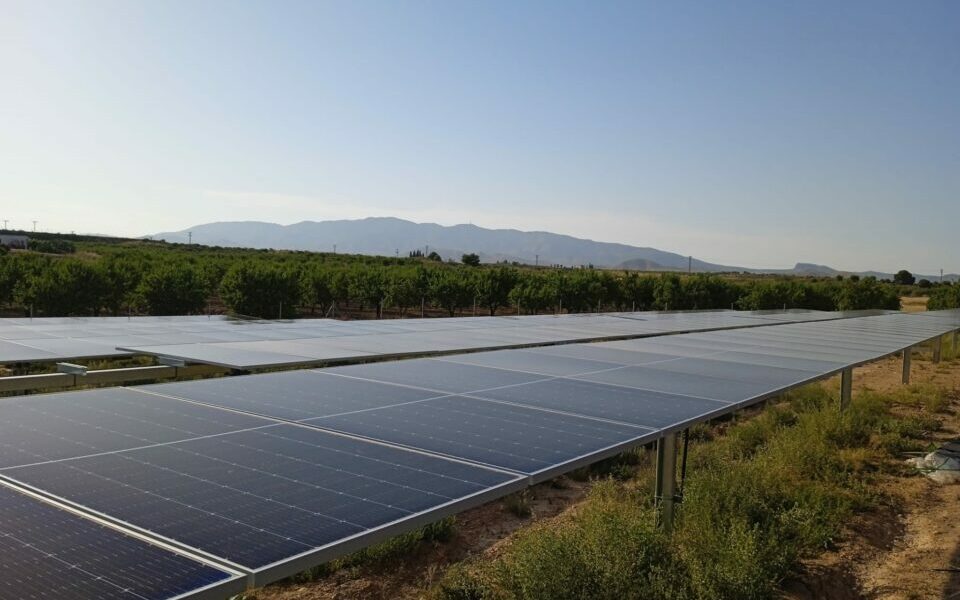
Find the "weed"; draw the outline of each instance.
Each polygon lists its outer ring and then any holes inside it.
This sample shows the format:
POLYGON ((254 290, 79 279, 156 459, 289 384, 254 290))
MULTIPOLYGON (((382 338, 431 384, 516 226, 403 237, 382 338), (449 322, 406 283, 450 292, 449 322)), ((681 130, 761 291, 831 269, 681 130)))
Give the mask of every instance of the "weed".
POLYGON ((529 518, 533 513, 531 503, 532 499, 532 495, 529 488, 527 488, 508 496, 504 500, 504 506, 509 512, 520 518, 529 518))
POLYGON ((787 394, 783 402, 749 420, 731 426, 724 437, 692 446, 685 496, 670 537, 654 527, 653 509, 647 492, 633 492, 612 478, 597 483, 577 513, 520 532, 496 558, 478 560, 467 569, 458 569, 447 575, 435 589, 437 597, 445 600, 619 598, 733 598, 762 599, 776 597, 780 581, 803 559, 832 546, 845 521, 855 512, 875 505, 882 500, 869 482, 891 455, 915 444, 939 424, 931 415, 899 417, 890 408, 908 401, 927 410, 928 390, 913 390, 904 396, 860 393, 846 413, 837 410, 835 393, 815 384, 787 394))

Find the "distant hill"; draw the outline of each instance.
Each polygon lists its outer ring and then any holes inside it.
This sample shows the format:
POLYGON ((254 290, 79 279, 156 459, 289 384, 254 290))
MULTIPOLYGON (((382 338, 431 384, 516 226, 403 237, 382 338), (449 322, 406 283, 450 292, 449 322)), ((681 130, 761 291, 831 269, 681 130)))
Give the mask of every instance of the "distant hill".
MULTIPOLYGON (((186 242, 190 230, 194 244, 321 251, 332 251, 335 245, 338 252, 377 255, 404 255, 413 250, 435 251, 445 258, 459 260, 462 254, 473 252, 479 254, 484 262, 509 261, 541 265, 558 264, 567 266, 592 265, 600 267, 615 267, 630 261, 646 261, 660 269, 687 269, 689 257, 656 249, 582 239, 548 232, 526 232, 510 229, 488 229, 472 225, 443 226, 431 223, 420 224, 396 218, 368 218, 358 220, 306 221, 286 226, 263 222, 220 222, 200 225, 184 231, 159 233, 151 237, 172 242, 186 242)), ((737 268, 693 260, 693 269, 700 271, 725 271, 737 268)))
MULTIPOLYGON (((463 253, 477 253, 483 262, 514 261, 527 264, 604 267, 654 271, 674 270, 685 271, 689 268, 696 272, 746 272, 833 276, 842 273, 827 266, 799 263, 792 269, 774 270, 758 270, 706 262, 677 253, 651 248, 583 239, 549 232, 528 232, 511 229, 489 229, 467 224, 444 226, 432 223, 418 223, 391 217, 374 217, 356 220, 306 221, 290 225, 254 221, 201 224, 183 231, 158 233, 149 237, 170 242, 187 243, 190 231, 194 243, 215 246, 321 251, 372 255, 405 256, 412 250, 435 251, 445 259, 459 260, 463 253)), ((881 278, 891 278, 891 274, 869 272, 881 278)), ((944 279, 958 279, 957 274, 944 279)))

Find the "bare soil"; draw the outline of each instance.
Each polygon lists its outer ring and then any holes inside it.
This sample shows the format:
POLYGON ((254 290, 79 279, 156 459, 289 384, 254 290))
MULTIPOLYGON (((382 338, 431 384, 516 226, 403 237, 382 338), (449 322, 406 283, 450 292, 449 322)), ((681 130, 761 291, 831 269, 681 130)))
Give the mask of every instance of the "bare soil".
POLYGON ((908 312, 914 312, 927 310, 926 309, 929 298, 925 296, 915 297, 906 296, 901 298, 901 306, 903 311, 908 312))
MULTIPOLYGON (((846 534, 834 550, 807 562, 800 577, 785 584, 785 597, 794 600, 821 598, 841 600, 885 600, 960 599, 960 486, 937 484, 906 469, 883 477, 879 489, 887 498, 880 509, 860 516, 851 523, 846 534)), ((932 445, 960 436, 960 360, 934 365, 928 360, 915 360, 912 369, 912 381, 916 383, 933 383, 945 390, 950 401, 949 411, 941 415, 942 429, 931 436, 932 445)), ((859 368, 855 373, 854 390, 892 391, 900 387, 901 363, 897 358, 859 368)))

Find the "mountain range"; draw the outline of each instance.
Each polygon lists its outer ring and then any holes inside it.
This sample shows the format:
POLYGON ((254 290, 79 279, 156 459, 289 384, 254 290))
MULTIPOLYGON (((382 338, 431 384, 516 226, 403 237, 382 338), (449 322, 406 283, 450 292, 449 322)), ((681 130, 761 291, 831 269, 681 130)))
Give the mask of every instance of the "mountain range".
MULTIPOLYGON (((305 221, 289 225, 255 221, 207 223, 177 232, 163 232, 148 237, 178 243, 192 243, 214 246, 285 249, 390 256, 407 256, 410 251, 436 252, 445 259, 459 260, 464 253, 477 253, 483 262, 507 261, 528 264, 601 267, 654 271, 739 272, 832 276, 846 273, 821 265, 798 263, 791 269, 754 269, 713 263, 654 248, 596 241, 542 231, 529 232, 512 229, 489 229, 469 224, 446 226, 430 223, 418 223, 391 217, 373 217, 355 220, 305 221)), ((855 274, 890 278, 893 274, 869 271, 855 274)), ((952 274, 943 278, 956 281, 960 276, 952 274)), ((933 281, 940 277, 917 275, 918 279, 925 277, 933 281)))

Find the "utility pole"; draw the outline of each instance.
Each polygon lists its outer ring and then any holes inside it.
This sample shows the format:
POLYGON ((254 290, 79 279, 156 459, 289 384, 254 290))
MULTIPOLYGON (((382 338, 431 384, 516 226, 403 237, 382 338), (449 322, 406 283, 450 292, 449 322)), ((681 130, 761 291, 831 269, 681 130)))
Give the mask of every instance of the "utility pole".
POLYGON ((692 273, 692 256, 688 256, 688 275, 692 273))
POLYGON ((188 245, 192 245, 192 231, 188 231, 188 245))
POLYGON ((337 252, 337 244, 333 244, 333 254, 336 254, 337 252))
POLYGON ((941 267, 940 272, 940 283, 943 283, 943 270, 941 267))
POLYGON ((4 225, 4 230, 7 230, 8 228, 8 221, 7 219, 3 219, 4 225))
POLYGON ((33 225, 33 232, 36 232, 36 228, 37 224, 38 221, 34 220, 32 221, 33 225))
POLYGON ((535 257, 535 266, 538 266, 539 264, 539 254, 536 254, 535 257))

